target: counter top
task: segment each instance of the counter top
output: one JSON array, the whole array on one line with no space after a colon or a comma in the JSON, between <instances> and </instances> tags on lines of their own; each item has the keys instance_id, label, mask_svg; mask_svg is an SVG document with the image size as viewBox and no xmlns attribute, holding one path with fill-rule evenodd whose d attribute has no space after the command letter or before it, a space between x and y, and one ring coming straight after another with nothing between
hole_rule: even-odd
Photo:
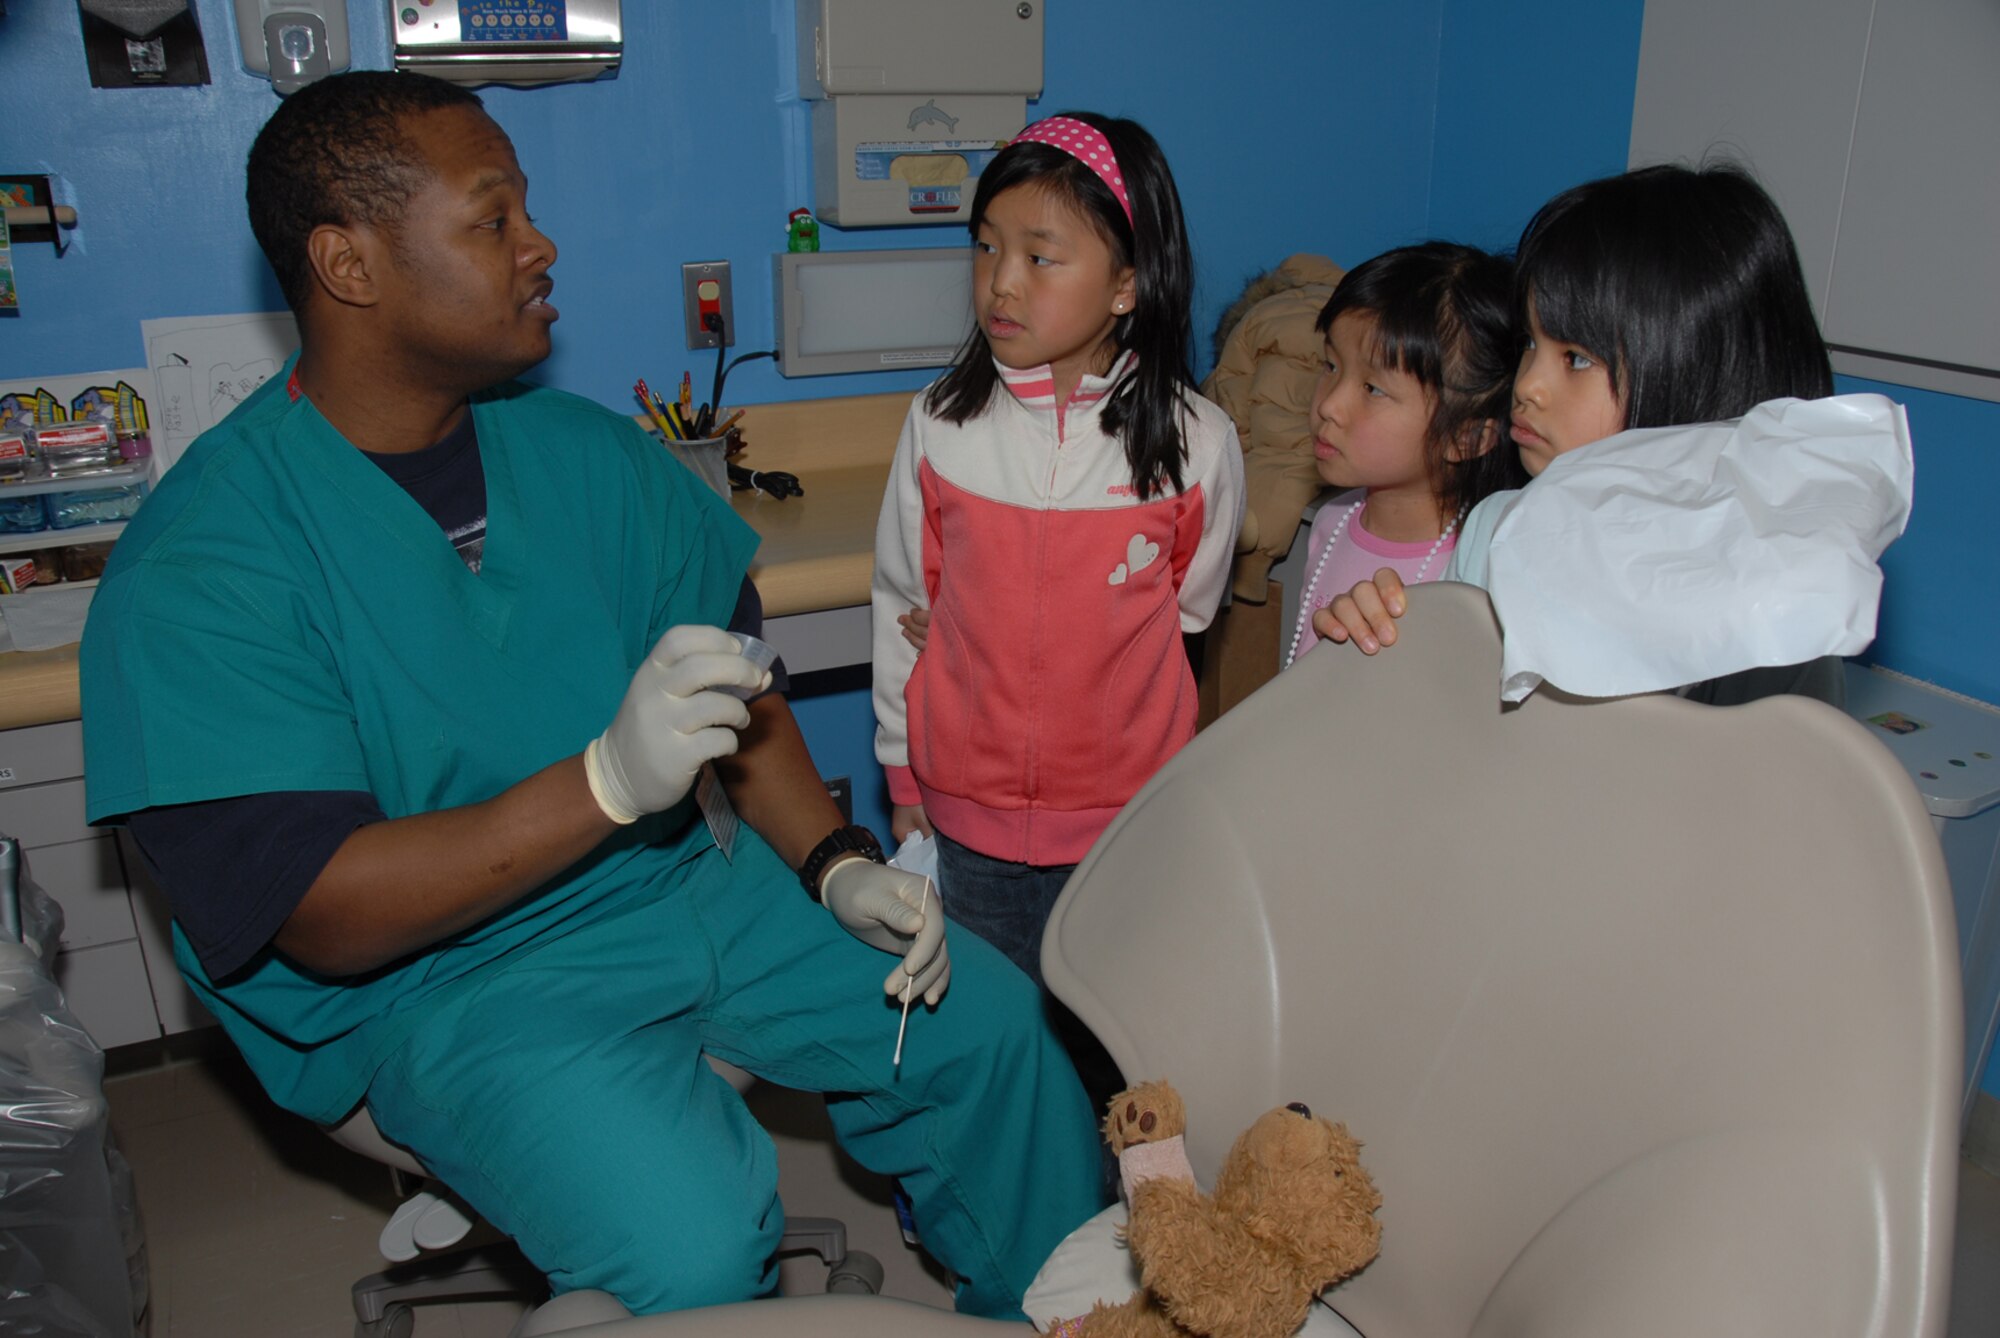
<instances>
[{"instance_id":1,"label":"counter top","mask_svg":"<svg viewBox=\"0 0 2000 1338\"><path fill-rule=\"evenodd\" d=\"M763 537L750 571L769 617L868 604L875 530L892 456L912 395L897 393L757 406L746 413L743 423L746 451L739 462L750 468L789 471L801 477L807 495L779 500L754 492L733 493L732 505Z\"/></svg>"},{"instance_id":2,"label":"counter top","mask_svg":"<svg viewBox=\"0 0 2000 1338\"><path fill-rule=\"evenodd\" d=\"M912 396L909 391L884 394L749 406L741 423L747 448L740 462L751 468L789 471L800 476L807 494L779 500L753 492L734 493L731 504L763 537L750 571L770 618L868 603L875 527L894 447ZM79 718L77 644L39 651L0 653L0 728L13 728Z\"/></svg>"}]
</instances>

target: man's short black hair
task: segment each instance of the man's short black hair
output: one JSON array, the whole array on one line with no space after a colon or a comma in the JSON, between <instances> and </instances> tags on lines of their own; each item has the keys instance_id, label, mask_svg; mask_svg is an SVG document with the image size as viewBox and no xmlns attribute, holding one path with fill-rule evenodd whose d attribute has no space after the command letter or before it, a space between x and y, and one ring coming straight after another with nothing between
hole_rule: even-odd
<instances>
[{"instance_id":1,"label":"man's short black hair","mask_svg":"<svg viewBox=\"0 0 2000 1338\"><path fill-rule=\"evenodd\" d=\"M409 118L442 108L483 105L477 96L458 85L423 74L355 71L322 78L288 97L260 131L248 156L246 197L252 229L294 313L300 315L312 281L306 243L315 227L366 224L394 232L403 220L407 200L421 189L428 170L406 132Z\"/></svg>"}]
</instances>

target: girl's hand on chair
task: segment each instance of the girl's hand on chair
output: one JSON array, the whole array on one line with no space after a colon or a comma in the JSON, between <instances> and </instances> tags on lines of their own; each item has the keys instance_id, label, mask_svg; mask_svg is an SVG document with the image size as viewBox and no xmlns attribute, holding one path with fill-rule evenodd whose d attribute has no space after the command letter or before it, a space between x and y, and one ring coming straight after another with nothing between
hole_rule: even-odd
<instances>
[{"instance_id":1,"label":"girl's hand on chair","mask_svg":"<svg viewBox=\"0 0 2000 1338\"><path fill-rule=\"evenodd\" d=\"M893 840L898 847L915 830L927 837L935 837L935 832L922 805L891 805L891 831Z\"/></svg>"},{"instance_id":2,"label":"girl's hand on chair","mask_svg":"<svg viewBox=\"0 0 2000 1338\"><path fill-rule=\"evenodd\" d=\"M899 616L897 620L905 639L921 653L926 647L931 619L930 610L923 608L912 608L908 613Z\"/></svg>"},{"instance_id":3,"label":"girl's hand on chair","mask_svg":"<svg viewBox=\"0 0 2000 1338\"><path fill-rule=\"evenodd\" d=\"M1335 642L1351 641L1365 654L1374 655L1381 647L1395 644L1397 635L1394 620L1402 616L1407 607L1403 582L1393 569L1380 569L1373 580L1358 583L1349 594L1338 596L1331 605L1315 612L1311 621L1315 634Z\"/></svg>"}]
</instances>

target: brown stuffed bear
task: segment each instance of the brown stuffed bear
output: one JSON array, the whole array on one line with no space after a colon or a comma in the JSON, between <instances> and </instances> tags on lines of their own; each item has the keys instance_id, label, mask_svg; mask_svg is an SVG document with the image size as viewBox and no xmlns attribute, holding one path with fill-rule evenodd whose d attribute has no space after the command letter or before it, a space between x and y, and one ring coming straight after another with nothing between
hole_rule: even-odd
<instances>
[{"instance_id":1,"label":"brown stuffed bear","mask_svg":"<svg viewBox=\"0 0 2000 1338\"><path fill-rule=\"evenodd\" d=\"M1218 1174L1213 1196L1168 1169L1129 1179L1130 1218L1126 1234L1145 1286L1122 1306L1097 1305L1087 1317L1058 1329L1096 1338L1283 1338L1300 1328L1314 1295L1364 1267L1379 1252L1380 1226L1373 1215L1382 1199L1358 1159L1358 1144L1344 1128L1293 1104L1266 1112L1237 1139ZM1135 1150L1180 1138L1186 1122L1180 1097L1166 1083L1144 1083L1110 1101L1104 1135L1125 1164Z\"/></svg>"}]
</instances>

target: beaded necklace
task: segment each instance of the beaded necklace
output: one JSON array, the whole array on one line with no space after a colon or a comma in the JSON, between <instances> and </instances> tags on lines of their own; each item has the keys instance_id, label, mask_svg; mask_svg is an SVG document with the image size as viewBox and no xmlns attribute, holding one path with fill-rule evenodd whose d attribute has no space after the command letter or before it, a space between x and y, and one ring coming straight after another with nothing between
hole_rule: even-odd
<instances>
[{"instance_id":1,"label":"beaded necklace","mask_svg":"<svg viewBox=\"0 0 2000 1338\"><path fill-rule=\"evenodd\" d=\"M1350 523L1366 504L1365 498L1350 505L1341 517L1325 543L1301 599L1298 619L1285 661L1287 669L1295 661L1305 632L1317 607L1315 601L1318 583L1331 554ZM1422 584L1430 566L1447 540L1453 535L1466 513L1466 509L1462 507L1433 544L1410 584Z\"/></svg>"}]
</instances>

